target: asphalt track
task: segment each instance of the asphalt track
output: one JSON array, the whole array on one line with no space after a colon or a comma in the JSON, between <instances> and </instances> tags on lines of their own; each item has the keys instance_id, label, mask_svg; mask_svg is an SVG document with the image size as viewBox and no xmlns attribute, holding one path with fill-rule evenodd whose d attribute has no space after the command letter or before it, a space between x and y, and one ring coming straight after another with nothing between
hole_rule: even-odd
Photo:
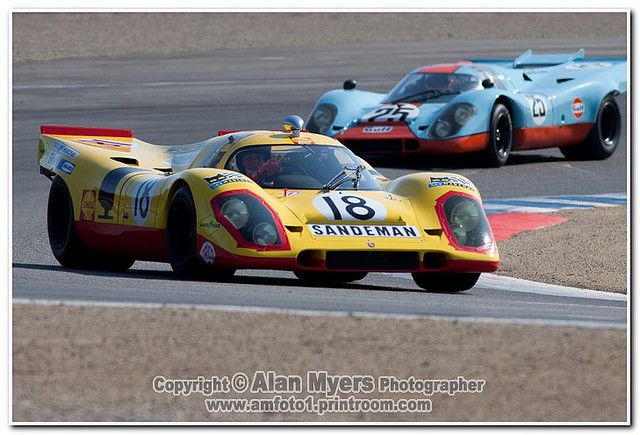
<instances>
[{"instance_id":1,"label":"asphalt track","mask_svg":"<svg viewBox=\"0 0 640 435\"><path fill-rule=\"evenodd\" d=\"M455 296L422 293L406 275L371 274L358 284L332 287L304 287L288 272L256 271L241 272L231 283L185 282L174 280L167 265L139 262L129 273L117 274L62 270L51 255L46 232L46 201L50 182L38 174L35 155L40 124L65 124L135 129L137 137L153 143L169 144L195 142L214 135L219 129L278 128L282 119L294 112L306 117L316 98L328 89L339 87L345 78L356 78L360 88L383 91L391 86L407 71L422 64L453 61L466 57L514 57L529 47L545 52L572 51L583 46L593 56L625 56L625 40L605 39L579 43L572 40L517 41L449 41L430 44L419 43L365 44L317 48L229 50L191 57L90 60L64 60L14 65L13 72L13 297L18 299L81 300L112 302L190 304L257 308L411 315L610 327L626 326L626 300L619 298L606 299L565 292L540 291L535 285L484 278L473 290ZM516 154L509 165L498 170L474 167L474 161L456 159L388 160L373 163L389 178L413 171L443 168L461 173L472 179L486 198L498 198L627 192L627 143L625 134L615 155L603 162L567 162L556 149ZM626 120L626 102L624 97L618 99Z\"/></svg>"}]
</instances>

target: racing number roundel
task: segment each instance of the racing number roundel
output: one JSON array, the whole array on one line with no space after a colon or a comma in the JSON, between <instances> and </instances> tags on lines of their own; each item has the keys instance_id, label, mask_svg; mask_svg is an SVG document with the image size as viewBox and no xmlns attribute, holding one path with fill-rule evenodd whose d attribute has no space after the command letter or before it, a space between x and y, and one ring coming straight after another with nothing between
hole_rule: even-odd
<instances>
[{"instance_id":1,"label":"racing number roundel","mask_svg":"<svg viewBox=\"0 0 640 435\"><path fill-rule=\"evenodd\" d=\"M415 119L420 114L418 107L412 104L406 103L400 103L398 104L384 104L362 116L360 121L367 122L401 122Z\"/></svg>"},{"instance_id":2,"label":"racing number roundel","mask_svg":"<svg viewBox=\"0 0 640 435\"><path fill-rule=\"evenodd\" d=\"M527 97L529 101L533 121L535 125L541 125L545 122L547 114L547 108L544 96L535 95Z\"/></svg>"},{"instance_id":3,"label":"racing number roundel","mask_svg":"<svg viewBox=\"0 0 640 435\"><path fill-rule=\"evenodd\" d=\"M360 220L367 221L381 221L385 219L387 214L386 208L380 203L370 198L348 193L329 192L318 196L313 201L313 206L328 220L335 220L356 221Z\"/></svg>"},{"instance_id":4,"label":"racing number roundel","mask_svg":"<svg viewBox=\"0 0 640 435\"><path fill-rule=\"evenodd\" d=\"M132 206L134 219L138 225L144 225L148 219L151 209L154 188L155 188L159 180L157 179L147 179L135 187L132 197Z\"/></svg>"}]
</instances>

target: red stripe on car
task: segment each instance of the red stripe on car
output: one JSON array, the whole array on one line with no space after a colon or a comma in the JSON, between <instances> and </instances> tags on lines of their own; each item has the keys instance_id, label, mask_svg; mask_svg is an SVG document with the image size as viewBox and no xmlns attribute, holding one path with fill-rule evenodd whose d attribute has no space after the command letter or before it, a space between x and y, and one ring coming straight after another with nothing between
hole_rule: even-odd
<instances>
[{"instance_id":1,"label":"red stripe on car","mask_svg":"<svg viewBox=\"0 0 640 435\"><path fill-rule=\"evenodd\" d=\"M44 125L40 127L40 133L48 135L59 135L82 136L97 136L120 137L127 137L132 138L134 134L133 130L97 128L89 127L66 126Z\"/></svg>"}]
</instances>

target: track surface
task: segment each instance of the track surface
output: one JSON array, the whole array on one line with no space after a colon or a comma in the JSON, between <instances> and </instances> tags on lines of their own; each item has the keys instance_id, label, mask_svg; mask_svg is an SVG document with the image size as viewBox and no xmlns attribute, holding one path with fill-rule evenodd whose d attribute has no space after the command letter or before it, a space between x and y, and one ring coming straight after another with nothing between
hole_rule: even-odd
<instances>
[{"instance_id":1,"label":"track surface","mask_svg":"<svg viewBox=\"0 0 640 435\"><path fill-rule=\"evenodd\" d=\"M345 45L308 50L303 48L222 51L196 57L95 60L65 60L15 65L13 72L13 297L24 298L185 303L410 314L513 319L539 319L600 322L604 326L626 322L626 302L553 296L510 291L485 281L463 295L431 295L420 292L410 279L377 273L358 284L332 288L304 287L287 272L243 272L231 284L175 281L164 264L137 263L129 274L107 274L65 271L58 267L50 252L46 232L46 200L50 182L38 175L35 154L40 124L84 125L135 129L137 137L150 142L169 144L195 142L214 135L218 129L278 128L282 119L294 112L306 117L316 98L329 89L339 87L345 78L357 78L360 88L382 91L390 88L404 73L421 64L454 61L466 57L514 57L529 47L549 52L567 52L583 47L593 56L625 56L625 41L607 38L578 45L576 41L549 40L533 43L526 41L449 41L430 44ZM498 170L473 167L473 162L450 159L427 159L417 162L394 161L377 164L378 169L391 178L413 171L435 168L452 169L471 178L486 198L500 198L558 194L588 194L626 191L627 147L625 134L614 156L603 162L566 162L556 149L515 155L510 164ZM626 100L618 99L626 120Z\"/></svg>"}]
</instances>

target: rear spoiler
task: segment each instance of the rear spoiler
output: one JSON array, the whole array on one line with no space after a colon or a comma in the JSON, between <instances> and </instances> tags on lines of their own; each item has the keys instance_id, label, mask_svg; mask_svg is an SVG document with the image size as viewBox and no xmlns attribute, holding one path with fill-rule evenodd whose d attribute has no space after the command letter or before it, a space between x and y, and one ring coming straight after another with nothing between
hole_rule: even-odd
<instances>
[{"instance_id":1,"label":"rear spoiler","mask_svg":"<svg viewBox=\"0 0 640 435\"><path fill-rule=\"evenodd\" d=\"M532 50L528 49L515 59L465 59L469 61L479 63L496 63L511 64L512 69L520 69L530 67L541 67L554 66L569 62L577 61L586 62L619 61L625 60L623 58L608 58L604 57L596 58L585 58L586 53L584 49L580 49L573 53L561 54L534 54Z\"/></svg>"},{"instance_id":2,"label":"rear spoiler","mask_svg":"<svg viewBox=\"0 0 640 435\"><path fill-rule=\"evenodd\" d=\"M81 136L94 136L117 137L122 137L133 138L134 134L133 130L96 128L90 127L62 126L47 125L40 126L40 133L47 135L58 135Z\"/></svg>"}]
</instances>

